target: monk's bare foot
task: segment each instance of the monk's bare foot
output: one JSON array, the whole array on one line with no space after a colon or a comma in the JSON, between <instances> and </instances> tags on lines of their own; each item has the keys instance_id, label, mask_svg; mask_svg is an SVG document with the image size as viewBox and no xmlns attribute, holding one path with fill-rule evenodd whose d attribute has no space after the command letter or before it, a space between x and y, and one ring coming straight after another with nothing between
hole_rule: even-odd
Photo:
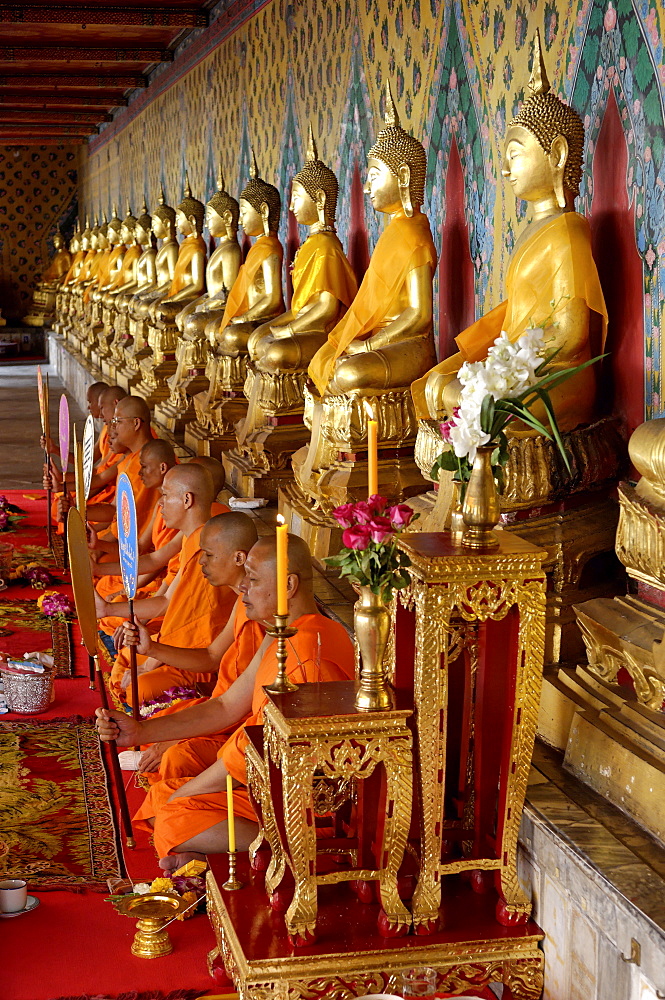
<instances>
[{"instance_id":1,"label":"monk's bare foot","mask_svg":"<svg viewBox=\"0 0 665 1000\"><path fill-rule=\"evenodd\" d=\"M205 861L205 855L200 853L192 852L184 852L174 855L169 855L159 860L159 867L166 872L171 872L176 871L190 861L195 860Z\"/></svg>"}]
</instances>

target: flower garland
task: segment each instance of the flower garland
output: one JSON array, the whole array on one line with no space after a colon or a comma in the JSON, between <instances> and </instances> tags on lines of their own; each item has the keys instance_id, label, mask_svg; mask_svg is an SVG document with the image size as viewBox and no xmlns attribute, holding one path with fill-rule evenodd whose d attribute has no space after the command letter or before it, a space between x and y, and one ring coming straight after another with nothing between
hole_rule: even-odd
<instances>
[{"instance_id":1,"label":"flower garland","mask_svg":"<svg viewBox=\"0 0 665 1000\"><path fill-rule=\"evenodd\" d=\"M196 690L180 686L174 686L164 691L159 698L152 699L144 702L140 709L140 713L143 718L149 718L158 712L173 705L178 703L195 699L199 697Z\"/></svg>"},{"instance_id":2,"label":"flower garland","mask_svg":"<svg viewBox=\"0 0 665 1000\"><path fill-rule=\"evenodd\" d=\"M407 569L411 564L408 556L397 548L397 537L418 515L405 504L388 505L387 499L375 493L365 501L344 504L334 509L332 513L340 526L345 529L342 534L343 548L337 555L326 557L324 561L329 565L339 569L341 576L345 576L358 586L367 586L386 603L392 599L393 591L402 589L409 585L410 579Z\"/></svg>"},{"instance_id":3,"label":"flower garland","mask_svg":"<svg viewBox=\"0 0 665 1000\"><path fill-rule=\"evenodd\" d=\"M37 604L43 615L50 620L54 620L62 622L70 621L75 615L75 607L67 596L54 591L50 591L45 593L38 599Z\"/></svg>"},{"instance_id":4,"label":"flower garland","mask_svg":"<svg viewBox=\"0 0 665 1000\"><path fill-rule=\"evenodd\" d=\"M9 503L5 495L0 495L0 532L6 532L13 531L27 515L23 509L13 504Z\"/></svg>"}]
</instances>

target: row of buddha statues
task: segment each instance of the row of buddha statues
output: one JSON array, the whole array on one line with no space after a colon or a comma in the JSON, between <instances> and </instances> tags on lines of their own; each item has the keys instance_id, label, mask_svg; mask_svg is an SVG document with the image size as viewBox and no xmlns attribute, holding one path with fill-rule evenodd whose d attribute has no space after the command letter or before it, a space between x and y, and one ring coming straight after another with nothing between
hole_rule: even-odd
<instances>
[{"instance_id":1,"label":"row of buddha statues","mask_svg":"<svg viewBox=\"0 0 665 1000\"><path fill-rule=\"evenodd\" d=\"M573 210L582 174L584 127L578 113L552 93L536 35L529 95L507 128L502 172L516 196L532 206L531 217L515 243L506 277L507 299L457 336L458 353L437 363L433 326L433 279L438 259L424 205L427 158L422 143L402 128L388 85L384 124L368 154L365 190L373 209L387 220L359 287L335 228L339 182L320 157L310 128L305 164L291 183L290 208L299 224L310 229L293 262L291 305L285 308L282 280L284 250L278 238L281 210L280 191L261 177L254 157L248 183L236 201L218 176L217 190L206 206L192 196L189 183L176 210L167 205L163 192L155 211L104 220L73 235L70 266L58 289L55 328L90 368L150 402L158 424L177 436L194 452L222 456L230 483L241 495L276 497L293 522L310 524L308 539L316 557L329 546L324 537L335 528L329 512L339 504L367 496L368 418L378 420L379 493L401 501L429 489L429 471L442 446L438 423L454 410L461 387L456 375L463 361L481 361L502 329L515 341L527 328L544 326L558 369L572 367L602 352L607 317L586 219ZM606 431L592 436L596 450L588 475L583 469L597 412L597 377L595 365L561 383L552 396L561 431L571 433L573 456L580 449L576 488L609 478L616 466L616 440ZM513 432L521 458L509 468L504 502L518 509L544 503L561 488L565 472L544 440L534 442L531 431ZM218 244L206 263L203 223ZM237 226L253 241L243 263Z\"/></svg>"}]
</instances>

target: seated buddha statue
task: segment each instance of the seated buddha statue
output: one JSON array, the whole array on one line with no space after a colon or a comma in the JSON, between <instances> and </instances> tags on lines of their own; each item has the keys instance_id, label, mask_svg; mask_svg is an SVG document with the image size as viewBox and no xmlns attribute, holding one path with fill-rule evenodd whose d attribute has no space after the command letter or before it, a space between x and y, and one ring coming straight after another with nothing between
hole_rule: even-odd
<instances>
[{"instance_id":1,"label":"seated buddha statue","mask_svg":"<svg viewBox=\"0 0 665 1000\"><path fill-rule=\"evenodd\" d=\"M140 361L150 353L150 347L147 340L149 311L154 301L167 295L173 282L179 249L176 233L176 210L165 203L165 194L162 187L157 206L151 217L152 235L161 242L159 248L153 256L151 247L141 259L144 263L145 278L128 303L128 346L122 367L116 371L117 382L127 391L141 379Z\"/></svg>"},{"instance_id":2,"label":"seated buddha statue","mask_svg":"<svg viewBox=\"0 0 665 1000\"><path fill-rule=\"evenodd\" d=\"M195 416L192 400L192 396L208 387L205 371L210 347L206 334L207 324L222 318L230 289L235 282L242 262L242 255L237 236L239 213L239 203L226 192L224 178L220 167L217 180L217 190L206 206L206 225L211 237L220 240L208 261L206 269L206 292L188 304L176 315L175 320L180 336L176 349L177 369L168 381L170 393L168 401L156 410L156 419L171 430L178 430Z\"/></svg>"},{"instance_id":3,"label":"seated buddha statue","mask_svg":"<svg viewBox=\"0 0 665 1000\"><path fill-rule=\"evenodd\" d=\"M141 381L135 392L154 404L168 396L170 390L165 380L174 373L176 367L175 354L178 332L174 319L184 306L201 295L205 288L206 246L202 236L205 208L203 204L192 196L189 180L186 174L184 197L176 211L176 227L185 238L180 247L171 285L165 297L157 298L149 305L148 342L152 352L140 361Z\"/></svg>"},{"instance_id":4,"label":"seated buddha statue","mask_svg":"<svg viewBox=\"0 0 665 1000\"><path fill-rule=\"evenodd\" d=\"M89 360L98 349L98 339L103 333L103 302L106 292L115 287L115 283L122 274L124 258L127 248L123 238L123 224L117 213L117 207L113 205L113 214L106 227L105 240L107 244L104 255L100 262L96 281L91 284L84 295L86 307L87 342L84 346L83 353Z\"/></svg>"},{"instance_id":5,"label":"seated buddha statue","mask_svg":"<svg viewBox=\"0 0 665 1000\"><path fill-rule=\"evenodd\" d=\"M507 299L456 337L459 352L444 360L411 387L418 417L439 422L454 410L461 389L457 374L463 363L484 360L491 345L503 330L514 342L528 328L544 328L547 351L559 350L551 368L563 371L602 353L607 319L604 300L592 253L589 223L573 209L582 173L584 126L578 114L551 92L541 52L539 35L535 36L533 69L529 83L530 95L507 126L502 173L517 197L533 206L532 216L515 243L506 278ZM596 413L597 369L593 365L557 386L550 395L561 431L570 431L592 420ZM535 432L516 428L510 434L530 436Z\"/></svg>"},{"instance_id":6,"label":"seated buddha statue","mask_svg":"<svg viewBox=\"0 0 665 1000\"><path fill-rule=\"evenodd\" d=\"M432 327L432 281L437 259L427 217L422 212L427 157L421 143L402 129L388 84L385 123L368 155L366 191L375 210L388 216L388 222L375 247L370 263L353 303L314 356L308 370L314 387L306 395L305 417L312 429L310 444L293 455L293 467L300 497L325 510L342 503L367 497L367 402L378 423L379 459L379 492L393 500L422 490L409 453L409 442L415 439L416 423L408 387L413 380L430 368L435 355Z\"/></svg>"},{"instance_id":7,"label":"seated buddha statue","mask_svg":"<svg viewBox=\"0 0 665 1000\"><path fill-rule=\"evenodd\" d=\"M69 245L71 264L56 294L54 331L58 334L66 336L67 328L65 321L71 292L72 283L77 277L83 262L85 254L81 244L81 231L78 222Z\"/></svg>"},{"instance_id":8,"label":"seated buddha statue","mask_svg":"<svg viewBox=\"0 0 665 1000\"><path fill-rule=\"evenodd\" d=\"M73 334L77 342L77 349L83 351L87 338L89 311L88 303L91 290L95 287L98 280L101 265L105 262L107 255L106 229L95 218L93 226L88 228L87 240L89 248L73 289L72 304L70 311Z\"/></svg>"},{"instance_id":9,"label":"seated buddha statue","mask_svg":"<svg viewBox=\"0 0 665 1000\"><path fill-rule=\"evenodd\" d=\"M128 327L129 321L128 309L133 296L138 292L154 282L156 250L152 242L152 221L144 199L141 215L135 220L132 245L125 257L125 274L126 278L116 292L114 301L115 309L114 325L115 333L110 345L108 364L113 364L114 368L121 367L124 363L126 353L131 343L131 338ZM138 247L141 255L135 260L132 247Z\"/></svg>"},{"instance_id":10,"label":"seated buddha statue","mask_svg":"<svg viewBox=\"0 0 665 1000\"><path fill-rule=\"evenodd\" d=\"M29 313L22 318L23 325L39 327L50 323L54 315L56 295L71 266L72 258L61 233L57 231L53 239L55 253L37 285L33 294L32 304Z\"/></svg>"},{"instance_id":11,"label":"seated buddha statue","mask_svg":"<svg viewBox=\"0 0 665 1000\"><path fill-rule=\"evenodd\" d=\"M292 267L293 292L290 309L256 329L248 340L249 357L245 390L249 405L246 421L238 436L238 447L226 453L224 460L232 484L242 495L276 496L279 479L291 475L286 458L310 436L302 420L304 407L303 390L310 361L351 304L357 292L357 282L335 230L338 183L334 173L320 160L310 125L305 164L292 183L290 209L299 224L309 228L309 235L297 252Z\"/></svg>"},{"instance_id":12,"label":"seated buddha statue","mask_svg":"<svg viewBox=\"0 0 665 1000\"><path fill-rule=\"evenodd\" d=\"M190 433L208 449L211 433L220 449L224 439L226 446L235 444L234 424L246 414L246 403L243 390L246 373L247 346L250 335L261 323L284 312L281 276L282 272L283 248L277 236L281 211L281 202L278 190L259 176L256 159L253 154L249 181L239 198L239 221L246 235L256 238L229 292L222 318L211 320L205 328L214 355L205 369L210 387L193 398L197 420L189 427L185 437L186 443Z\"/></svg>"},{"instance_id":13,"label":"seated buddha statue","mask_svg":"<svg viewBox=\"0 0 665 1000\"><path fill-rule=\"evenodd\" d=\"M136 237L136 219L132 214L128 205L127 214L123 220L121 228L121 239L127 249L123 257L122 265L102 299L102 320L103 332L97 335L98 353L93 360L100 367L105 377L114 383L116 362L111 358L112 346L116 335L117 313L117 301L122 289L126 287L135 287L138 262L143 252L143 247Z\"/></svg>"},{"instance_id":14,"label":"seated buddha statue","mask_svg":"<svg viewBox=\"0 0 665 1000\"><path fill-rule=\"evenodd\" d=\"M68 344L74 352L79 350L78 340L76 336L75 317L81 276L84 272L91 254L91 229L87 217L79 236L80 248L80 258L75 268L72 264L72 272L67 285L67 294L64 299L59 322L59 332L63 333Z\"/></svg>"}]
</instances>

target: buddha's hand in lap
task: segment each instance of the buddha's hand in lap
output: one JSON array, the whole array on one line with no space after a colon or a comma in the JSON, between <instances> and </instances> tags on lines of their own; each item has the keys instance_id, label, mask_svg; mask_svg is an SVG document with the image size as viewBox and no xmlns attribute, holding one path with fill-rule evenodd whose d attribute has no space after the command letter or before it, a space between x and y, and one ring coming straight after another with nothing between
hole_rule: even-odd
<instances>
[{"instance_id":1,"label":"buddha's hand in lap","mask_svg":"<svg viewBox=\"0 0 665 1000\"><path fill-rule=\"evenodd\" d=\"M346 355L354 355L366 352L365 340L357 339L348 344L344 353ZM343 360L344 355L342 355Z\"/></svg>"}]
</instances>

